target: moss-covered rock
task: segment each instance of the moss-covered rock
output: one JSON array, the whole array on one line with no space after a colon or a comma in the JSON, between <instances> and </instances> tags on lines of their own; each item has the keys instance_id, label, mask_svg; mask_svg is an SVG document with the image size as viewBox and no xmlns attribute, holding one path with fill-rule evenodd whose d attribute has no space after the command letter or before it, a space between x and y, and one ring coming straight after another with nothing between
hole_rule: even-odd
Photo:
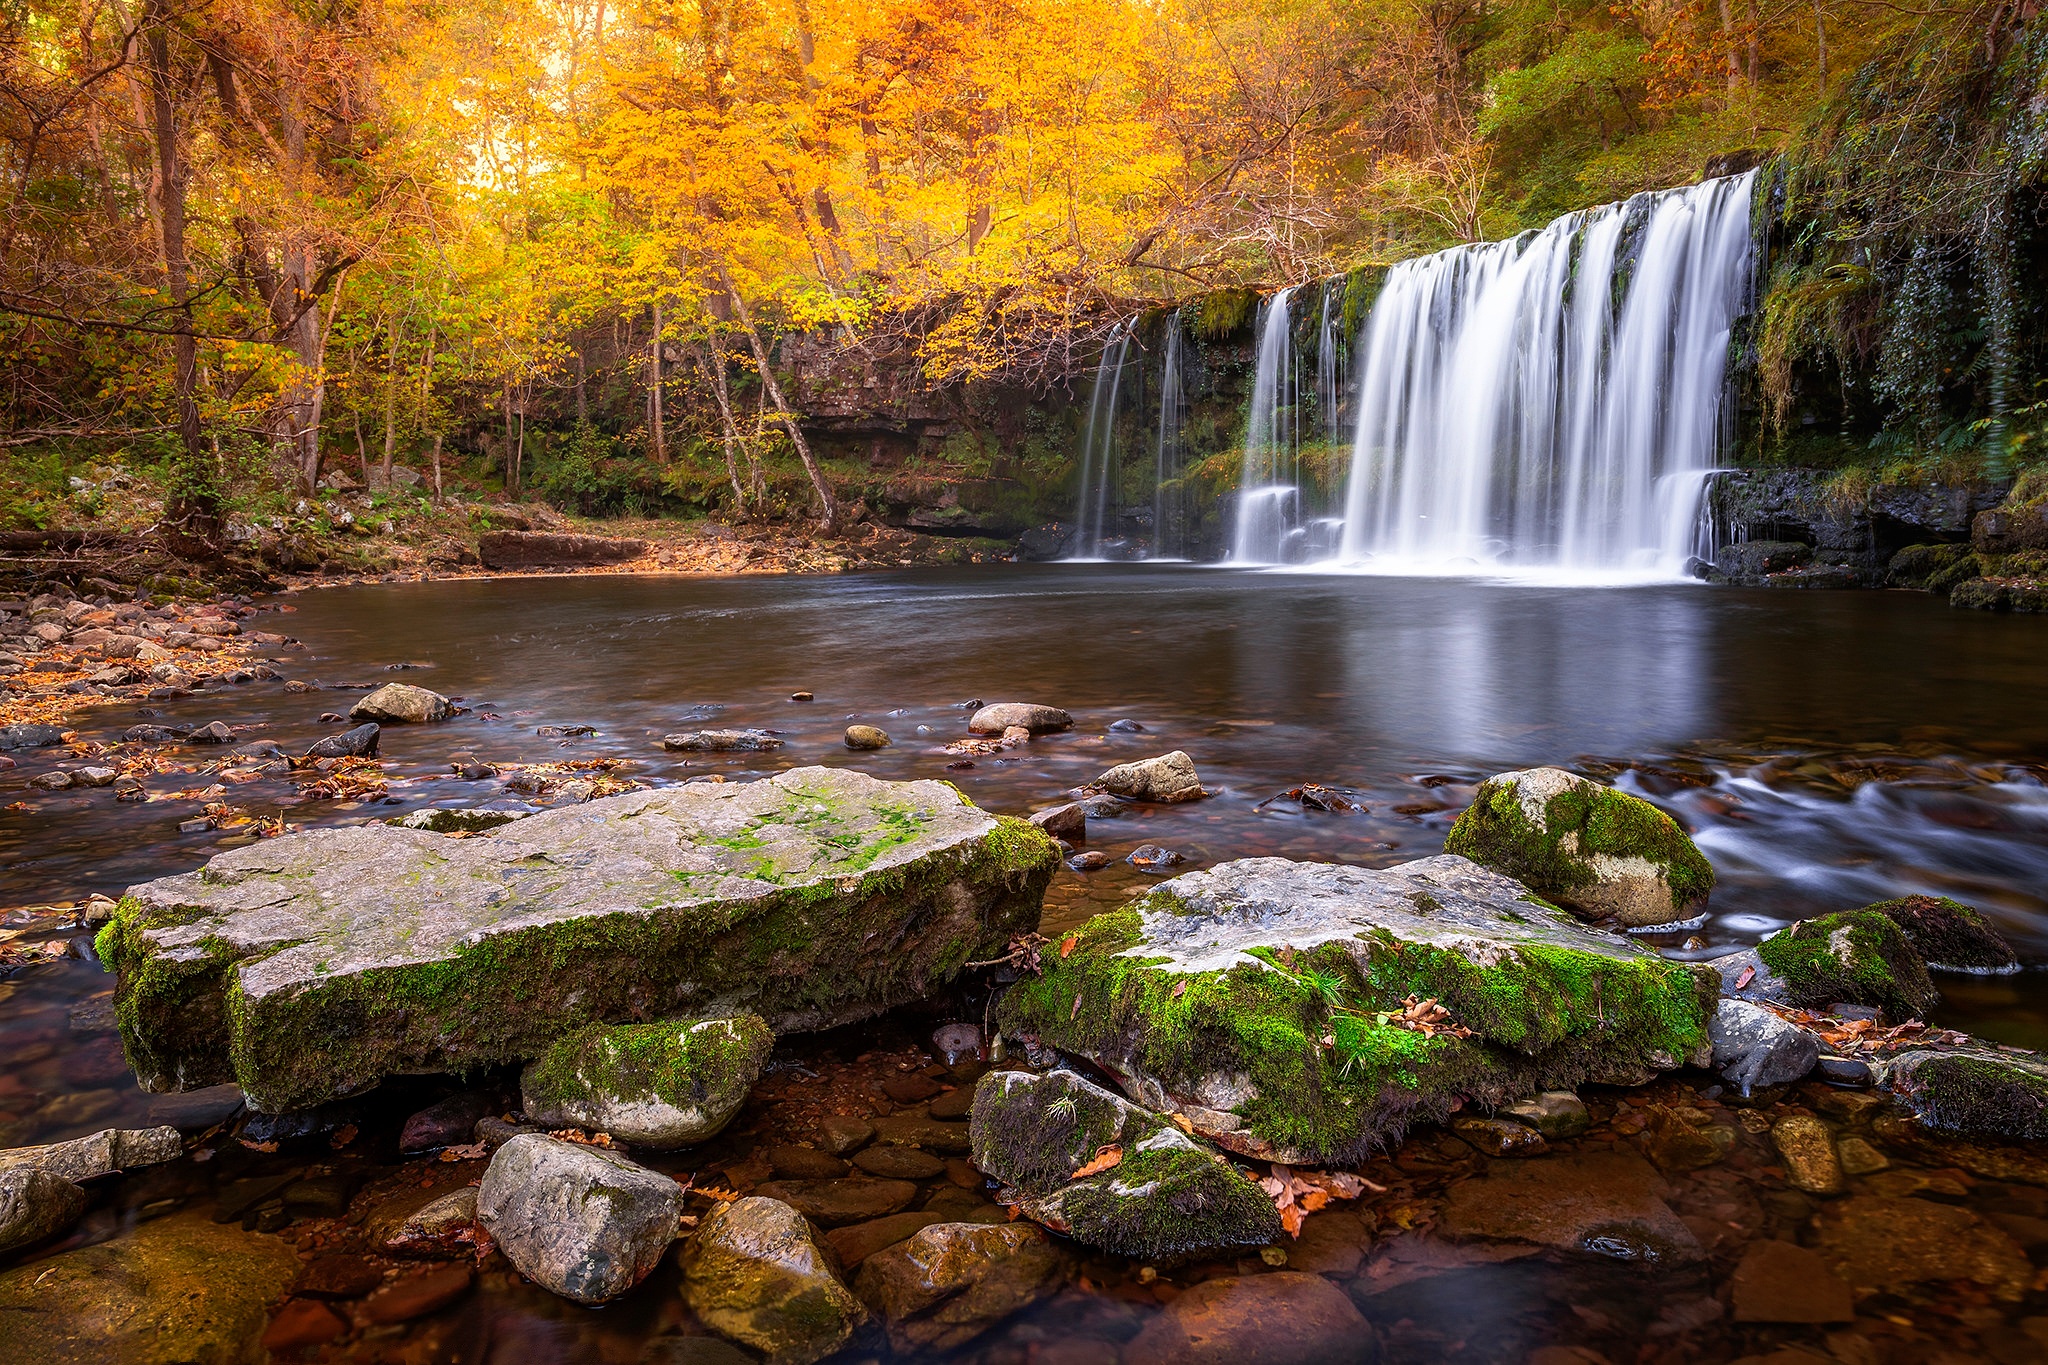
<instances>
[{"instance_id":1,"label":"moss-covered rock","mask_svg":"<svg viewBox=\"0 0 2048 1365\"><path fill-rule=\"evenodd\" d=\"M391 1074L453 1071L538 1057L565 1033L591 1022L758 1014L778 1033L836 1026L930 994L975 959L998 955L1012 934L1035 927L1058 846L1026 822L984 814L946 782L889 783L846 770L804 767L756 783L694 785L621 795L534 815L481 838L457 839L380 824L310 831L231 850L194 872L133 887L97 940L103 960L119 974L115 1009L131 1065L146 1089L171 1090L235 1080L259 1109L295 1109L367 1088Z\"/></svg>"},{"instance_id":2,"label":"moss-covered rock","mask_svg":"<svg viewBox=\"0 0 2048 1365\"><path fill-rule=\"evenodd\" d=\"M748 1197L714 1207L685 1245L681 1257L683 1298L697 1318L714 1331L761 1354L772 1365L807 1365L837 1351L868 1316L863 1306L839 1279L832 1255L818 1243L809 1224L795 1209L772 1198Z\"/></svg>"},{"instance_id":3,"label":"moss-covered rock","mask_svg":"<svg viewBox=\"0 0 2048 1365\"><path fill-rule=\"evenodd\" d=\"M1078 932L1073 950L1007 992L997 1016L1006 1034L1027 1034L1104 1066L1141 1104L1185 1115L1196 1131L1246 1155L1320 1164L1349 1162L1395 1141L1414 1122L1443 1120L1465 1104L1497 1105L1534 1092L1594 1081L1632 1084L1709 1053L1708 1025L1717 1001L1713 973L1664 960L1622 937L1588 927L1508 879L1447 854L1382 870L1258 859L1229 863L1163 883L1125 908L1094 918ZM1433 1000L1450 1013L1423 1026L1401 1018L1409 1001Z\"/></svg>"},{"instance_id":4,"label":"moss-covered rock","mask_svg":"<svg viewBox=\"0 0 2048 1365\"><path fill-rule=\"evenodd\" d=\"M1801 921L1763 940L1754 951L1757 958L1782 985L1766 981L1751 981L1769 997L1800 1008L1823 1009L1837 1002L1876 1008L1895 1021L1924 1016L1939 999L1924 963L1893 919L1873 910L1856 910Z\"/></svg>"},{"instance_id":5,"label":"moss-covered rock","mask_svg":"<svg viewBox=\"0 0 2048 1365\"><path fill-rule=\"evenodd\" d=\"M2048 1139L2048 1060L2037 1054L1997 1053L1986 1051L1948 1052L1915 1051L1900 1055L1886 1070L1886 1083L1931 1127L1963 1133L2032 1142Z\"/></svg>"},{"instance_id":6,"label":"moss-covered rock","mask_svg":"<svg viewBox=\"0 0 2048 1365\"><path fill-rule=\"evenodd\" d=\"M2019 970L2016 952L1980 911L1949 898L1916 895L1878 902L1863 908L1892 920L1930 968L1963 972L2004 973Z\"/></svg>"},{"instance_id":7,"label":"moss-covered rock","mask_svg":"<svg viewBox=\"0 0 2048 1365\"><path fill-rule=\"evenodd\" d=\"M732 1018L613 1026L593 1024L569 1034L523 1071L521 1082L524 1109L529 1118L552 1127L574 1125L605 1132L631 1143L669 1150L701 1142L718 1133L740 1109L773 1048L774 1036L757 1016L744 1014Z\"/></svg>"},{"instance_id":8,"label":"moss-covered rock","mask_svg":"<svg viewBox=\"0 0 2048 1365\"><path fill-rule=\"evenodd\" d=\"M1524 883L1543 897L1593 918L1611 918L1634 928L1681 921L1699 913L1716 880L1712 867L1674 820L1645 801L1554 767L1500 774L1482 783L1471 806L1457 819L1446 841L1446 852L1460 855Z\"/></svg>"},{"instance_id":9,"label":"moss-covered rock","mask_svg":"<svg viewBox=\"0 0 2048 1365\"><path fill-rule=\"evenodd\" d=\"M1005 1070L987 1075L977 1085L970 1125L975 1166L1015 1190L1020 1208L1038 1222L1105 1251L1143 1259L1172 1259L1196 1253L1264 1245L1281 1232L1277 1211L1262 1191L1218 1154L1167 1120L1064 1070L1042 1076ZM1079 1179L1072 1178L1108 1147L1120 1148L1121 1160L1110 1169Z\"/></svg>"}]
</instances>

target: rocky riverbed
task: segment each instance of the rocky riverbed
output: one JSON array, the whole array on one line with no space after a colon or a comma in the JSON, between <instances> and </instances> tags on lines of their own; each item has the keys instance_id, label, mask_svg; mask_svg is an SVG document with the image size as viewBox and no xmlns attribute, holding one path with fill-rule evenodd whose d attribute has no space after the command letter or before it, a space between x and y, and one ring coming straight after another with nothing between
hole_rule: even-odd
<instances>
[{"instance_id":1,"label":"rocky riverbed","mask_svg":"<svg viewBox=\"0 0 2048 1365\"><path fill-rule=\"evenodd\" d=\"M1247 797L1228 738L1026 692L1009 704L831 716L801 730L746 711L715 722L778 746L664 750L693 716L651 729L640 765L454 752L445 782L417 773L408 755L508 704L429 689L430 670L327 696L253 678L268 706L333 705L336 719L306 738L233 711L221 766L176 714L162 737L109 736L104 723L21 754L28 779L98 759L137 766L146 798L24 785L20 799L166 818L190 779L301 798L280 816L200 830L101 897L13 911L0 990L0 1304L21 1359L428 1361L1270 1361L2037 1360L2048 1315L2048 1065L1956 1026L1948 999L1979 997L2036 953L2003 902L1987 917L1905 879L1742 940L1715 926L1716 903L1756 879L1744 822L1766 822L1793 760L1751 755L1739 781L1711 776L1729 755L1502 769L1412 788L1430 808L1376 819L1377 792L1313 783ZM1989 809L1965 784L2023 784L2019 769L1893 752L1813 763L1813 784L1943 794L1951 818ZM1332 832L1330 848L1227 847L1245 817ZM565 716L536 736L557 750L589 742ZM1399 853L1371 841L1434 830ZM893 742L855 746L846 719ZM280 642L244 660L292 660Z\"/></svg>"}]
</instances>

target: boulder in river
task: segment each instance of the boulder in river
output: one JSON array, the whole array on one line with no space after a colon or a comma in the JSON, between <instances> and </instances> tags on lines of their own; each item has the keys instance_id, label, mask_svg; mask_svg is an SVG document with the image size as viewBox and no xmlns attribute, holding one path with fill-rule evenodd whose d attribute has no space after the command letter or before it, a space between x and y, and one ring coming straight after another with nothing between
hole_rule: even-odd
<instances>
[{"instance_id":1,"label":"boulder in river","mask_svg":"<svg viewBox=\"0 0 2048 1365\"><path fill-rule=\"evenodd\" d=\"M1374 1330L1343 1290L1320 1275L1290 1270L1253 1276L1228 1276L1203 1281L1178 1296L1128 1343L1122 1354L1124 1365L1369 1365L1377 1365L1381 1354Z\"/></svg>"},{"instance_id":2,"label":"boulder in river","mask_svg":"<svg viewBox=\"0 0 2048 1365\"><path fill-rule=\"evenodd\" d=\"M500 1146L486 1171L477 1198L477 1218L510 1262L530 1279L557 1294L581 1303L598 1303L624 1292L651 1272L677 1234L683 1194L674 1179L642 1168L616 1152L528 1133Z\"/></svg>"},{"instance_id":3,"label":"boulder in river","mask_svg":"<svg viewBox=\"0 0 2048 1365\"><path fill-rule=\"evenodd\" d=\"M0 1170L0 1256L46 1238L70 1226L84 1210L87 1202L85 1192L68 1180L37 1167L25 1166Z\"/></svg>"},{"instance_id":4,"label":"boulder in river","mask_svg":"<svg viewBox=\"0 0 2048 1365\"><path fill-rule=\"evenodd\" d=\"M1278 1213L1264 1192L1214 1151L1159 1114L1137 1106L1067 1070L1040 1076L1018 1071L991 1072L977 1084L970 1127L973 1165L1017 1191L1019 1209L1050 1228L1117 1255L1154 1259L1265 1245L1281 1233ZM1120 1159L1104 1164L1112 1149Z\"/></svg>"},{"instance_id":5,"label":"boulder in river","mask_svg":"<svg viewBox=\"0 0 2048 1365\"><path fill-rule=\"evenodd\" d=\"M1470 807L1457 818L1444 848L1523 883L1541 896L1592 918L1610 918L1633 928L1683 921L1698 914L1715 882L1714 870L1674 820L1646 801L1557 768L1539 768L1498 775L1481 784Z\"/></svg>"},{"instance_id":6,"label":"boulder in river","mask_svg":"<svg viewBox=\"0 0 2048 1365\"><path fill-rule=\"evenodd\" d=\"M378 751L381 728L376 722L365 722L346 731L323 737L307 749L306 757L313 759L374 756Z\"/></svg>"},{"instance_id":7,"label":"boulder in river","mask_svg":"<svg viewBox=\"0 0 2048 1365\"><path fill-rule=\"evenodd\" d=\"M749 729L716 729L674 733L664 736L662 743L666 750L681 752L770 751L782 747L784 741L764 731Z\"/></svg>"},{"instance_id":8,"label":"boulder in river","mask_svg":"<svg viewBox=\"0 0 2048 1365\"><path fill-rule=\"evenodd\" d=\"M1044 974L1013 985L998 1009L1001 1029L1089 1059L1112 1073L1141 1104L1185 1115L1196 1131L1244 1155L1317 1165L1344 1165L1394 1141L1413 1123L1444 1120L1463 1105L1497 1106L1529 1093L1595 1082L1631 1084L1710 1055L1708 1028L1718 996L1712 971L1664 959L1621 936L1587 926L1516 884L1459 856L1441 855L1382 870L1253 858L1175 877L1078 930L1071 954L1044 957Z\"/></svg>"},{"instance_id":9,"label":"boulder in river","mask_svg":"<svg viewBox=\"0 0 2048 1365\"><path fill-rule=\"evenodd\" d=\"M1945 897L1915 895L1875 903L1863 908L1892 920L1931 969L1978 973L2003 973L2019 970L2016 952L1979 910Z\"/></svg>"},{"instance_id":10,"label":"boulder in river","mask_svg":"<svg viewBox=\"0 0 2048 1365\"><path fill-rule=\"evenodd\" d=\"M1070 713L1059 708L1031 703L1003 702L981 706L970 719L968 728L972 734L1002 735L1010 727L1022 727L1033 735L1070 729L1073 723Z\"/></svg>"},{"instance_id":11,"label":"boulder in river","mask_svg":"<svg viewBox=\"0 0 2048 1365\"><path fill-rule=\"evenodd\" d=\"M1838 1004L1875 1008L1894 1022L1923 1017L1938 1002L1938 994L1919 955L1894 920L1873 910L1854 910L1801 921L1771 935L1755 947L1712 960L1730 995L1820 1011Z\"/></svg>"},{"instance_id":12,"label":"boulder in river","mask_svg":"<svg viewBox=\"0 0 2048 1365\"><path fill-rule=\"evenodd\" d=\"M1199 799L1206 795L1192 760L1185 752L1177 750L1166 754L1118 765L1107 770L1089 784L1091 789L1132 800L1163 803L1177 803Z\"/></svg>"},{"instance_id":13,"label":"boulder in river","mask_svg":"<svg viewBox=\"0 0 2048 1365\"><path fill-rule=\"evenodd\" d=\"M1086 811L1080 802L1069 802L1035 813L1030 818L1030 822L1050 835L1077 844L1086 838Z\"/></svg>"},{"instance_id":14,"label":"boulder in river","mask_svg":"<svg viewBox=\"0 0 2048 1365\"><path fill-rule=\"evenodd\" d=\"M854 1288L865 1304L886 1322L891 1341L903 1354L950 1351L967 1343L1012 1314L1057 1291L1071 1274L1070 1257L1034 1224L937 1223L923 1228L904 1240L863 1260Z\"/></svg>"},{"instance_id":15,"label":"boulder in river","mask_svg":"<svg viewBox=\"0 0 2048 1365\"><path fill-rule=\"evenodd\" d=\"M1001 955L1011 935L1035 927L1058 846L1024 821L987 815L942 781L887 782L845 769L799 768L753 783L699 784L624 794L536 814L480 839L457 840L380 823L305 831L224 851L198 871L134 886L96 942L102 959L119 973L116 994L126 1053L145 1089L166 1090L237 1080L260 1110L300 1109L368 1088L388 1075L464 1071L537 1057L570 1029L648 1014L688 1018L755 1012L778 1033L835 1027L932 994L970 962Z\"/></svg>"},{"instance_id":16,"label":"boulder in river","mask_svg":"<svg viewBox=\"0 0 2048 1365\"><path fill-rule=\"evenodd\" d=\"M891 740L888 734L880 728L871 725L855 724L847 727L844 733L844 744L849 749L860 751L865 750L879 750L890 746Z\"/></svg>"},{"instance_id":17,"label":"boulder in river","mask_svg":"<svg viewBox=\"0 0 2048 1365\"><path fill-rule=\"evenodd\" d=\"M1987 1048L1948 1052L1912 1051L1895 1058L1886 1070L1886 1084L1914 1109L1924 1124L1945 1130L2029 1142L2048 1141L2048 1060L2038 1054L1996 1051Z\"/></svg>"},{"instance_id":18,"label":"boulder in river","mask_svg":"<svg viewBox=\"0 0 2048 1365\"><path fill-rule=\"evenodd\" d=\"M770 1198L748 1197L721 1204L708 1213L682 1250L683 1296L692 1313L715 1332L762 1354L771 1365L808 1365L836 1351L867 1317L864 1307L836 1276L830 1255L818 1245L805 1218L788 1205Z\"/></svg>"},{"instance_id":19,"label":"boulder in river","mask_svg":"<svg viewBox=\"0 0 2048 1365\"><path fill-rule=\"evenodd\" d=\"M65 732L61 727L43 724L17 724L0 726L0 751L8 751L57 746L65 742Z\"/></svg>"},{"instance_id":20,"label":"boulder in river","mask_svg":"<svg viewBox=\"0 0 2048 1365\"><path fill-rule=\"evenodd\" d=\"M742 1105L774 1046L774 1036L757 1016L744 1013L730 1018L611 1026L592 1024L563 1038L524 1071L520 1084L527 1117L550 1127L579 1126L639 1145L670 1150L706 1140L722 1130Z\"/></svg>"},{"instance_id":21,"label":"boulder in river","mask_svg":"<svg viewBox=\"0 0 2048 1365\"><path fill-rule=\"evenodd\" d=\"M1819 1060L1819 1040L1815 1035L1787 1021L1762 1006L1745 1000L1729 998L1720 1001L1710 1027L1714 1064L1745 1098L1755 1089L1787 1084L1804 1078Z\"/></svg>"},{"instance_id":22,"label":"boulder in river","mask_svg":"<svg viewBox=\"0 0 2048 1365\"><path fill-rule=\"evenodd\" d=\"M449 698L428 689L402 683L387 683L364 696L351 707L348 716L351 721L390 724L427 723L445 720L454 714L454 706Z\"/></svg>"}]
</instances>

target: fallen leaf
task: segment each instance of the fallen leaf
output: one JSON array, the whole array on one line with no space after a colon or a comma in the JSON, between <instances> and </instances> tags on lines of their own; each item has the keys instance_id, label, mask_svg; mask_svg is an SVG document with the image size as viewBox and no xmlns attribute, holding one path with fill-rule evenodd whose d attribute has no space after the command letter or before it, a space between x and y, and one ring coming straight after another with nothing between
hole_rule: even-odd
<instances>
[{"instance_id":1,"label":"fallen leaf","mask_svg":"<svg viewBox=\"0 0 2048 1365\"><path fill-rule=\"evenodd\" d=\"M448 1147L441 1152L439 1159L444 1162L453 1162L483 1159L489 1155L489 1146L481 1141L473 1144Z\"/></svg>"},{"instance_id":2,"label":"fallen leaf","mask_svg":"<svg viewBox=\"0 0 2048 1365\"><path fill-rule=\"evenodd\" d=\"M348 1124L336 1131L330 1138L330 1147L335 1150L339 1150L348 1146L357 1137L358 1129L356 1125Z\"/></svg>"},{"instance_id":3,"label":"fallen leaf","mask_svg":"<svg viewBox=\"0 0 2048 1365\"><path fill-rule=\"evenodd\" d=\"M1192 1136L1195 1130L1191 1122L1185 1115L1175 1111L1169 1116L1174 1125L1184 1132Z\"/></svg>"},{"instance_id":4,"label":"fallen leaf","mask_svg":"<svg viewBox=\"0 0 2048 1365\"><path fill-rule=\"evenodd\" d=\"M1072 1173L1069 1179L1078 1180L1102 1173L1119 1165L1122 1159L1122 1150L1120 1146L1112 1144L1099 1147L1094 1157Z\"/></svg>"},{"instance_id":5,"label":"fallen leaf","mask_svg":"<svg viewBox=\"0 0 2048 1365\"><path fill-rule=\"evenodd\" d=\"M1178 999L1184 996L1187 987L1187 983L1184 979L1176 984L1171 993L1171 998Z\"/></svg>"},{"instance_id":6,"label":"fallen leaf","mask_svg":"<svg viewBox=\"0 0 2048 1365\"><path fill-rule=\"evenodd\" d=\"M244 1138L238 1138L237 1141L246 1148L263 1153L275 1153L278 1149L278 1141L254 1141Z\"/></svg>"},{"instance_id":7,"label":"fallen leaf","mask_svg":"<svg viewBox=\"0 0 2048 1365\"><path fill-rule=\"evenodd\" d=\"M1063 960L1072 954L1078 943L1078 935L1070 935L1061 944L1060 955Z\"/></svg>"},{"instance_id":8,"label":"fallen leaf","mask_svg":"<svg viewBox=\"0 0 2048 1365\"><path fill-rule=\"evenodd\" d=\"M1082 995L1077 993L1070 1014L1070 1022L1078 1017L1082 1002Z\"/></svg>"},{"instance_id":9,"label":"fallen leaf","mask_svg":"<svg viewBox=\"0 0 2048 1365\"><path fill-rule=\"evenodd\" d=\"M1756 974L1754 966L1745 966L1735 982L1735 989L1740 990L1746 987Z\"/></svg>"}]
</instances>

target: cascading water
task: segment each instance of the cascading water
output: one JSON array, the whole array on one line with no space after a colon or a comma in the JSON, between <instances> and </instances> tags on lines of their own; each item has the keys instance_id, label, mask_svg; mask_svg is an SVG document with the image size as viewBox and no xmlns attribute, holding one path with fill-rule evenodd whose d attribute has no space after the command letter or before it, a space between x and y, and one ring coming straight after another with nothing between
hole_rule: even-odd
<instances>
[{"instance_id":1,"label":"cascading water","mask_svg":"<svg viewBox=\"0 0 2048 1365\"><path fill-rule=\"evenodd\" d=\"M1327 281L1321 292L1321 307L1317 343L1317 405L1325 440L1332 442L1342 439L1341 398L1339 375L1339 361L1342 293L1340 284Z\"/></svg>"},{"instance_id":2,"label":"cascading water","mask_svg":"<svg viewBox=\"0 0 2048 1365\"><path fill-rule=\"evenodd\" d=\"M1752 172L1568 216L1512 241L1458 248L1393 266L1365 327L1356 435L1340 560L1379 571L1455 572L1462 569L1531 567L1612 576L1679 577L1695 549L1700 495L1721 448L1726 354L1730 329L1748 300Z\"/></svg>"},{"instance_id":3,"label":"cascading water","mask_svg":"<svg viewBox=\"0 0 2048 1365\"><path fill-rule=\"evenodd\" d=\"M1177 311L1168 317L1163 353L1159 400L1160 405L1156 452L1153 521L1153 558L1186 558L1187 506L1182 480L1184 472L1182 429L1184 397L1181 372L1182 324Z\"/></svg>"},{"instance_id":4,"label":"cascading water","mask_svg":"<svg viewBox=\"0 0 2048 1365\"><path fill-rule=\"evenodd\" d=\"M1122 506L1121 471L1115 426L1124 368L1132 346L1129 325L1120 322L1111 332L1096 372L1084 441L1082 471L1077 498L1074 535L1067 550L1069 559L1096 559L1104 557L1108 542L1117 537Z\"/></svg>"},{"instance_id":5,"label":"cascading water","mask_svg":"<svg viewBox=\"0 0 2048 1365\"><path fill-rule=\"evenodd\" d=\"M1245 439L1231 560L1243 564L1272 564L1286 562L1300 519L1295 420L1295 385L1289 301L1293 290L1287 287L1262 304L1257 329L1257 360Z\"/></svg>"}]
</instances>

